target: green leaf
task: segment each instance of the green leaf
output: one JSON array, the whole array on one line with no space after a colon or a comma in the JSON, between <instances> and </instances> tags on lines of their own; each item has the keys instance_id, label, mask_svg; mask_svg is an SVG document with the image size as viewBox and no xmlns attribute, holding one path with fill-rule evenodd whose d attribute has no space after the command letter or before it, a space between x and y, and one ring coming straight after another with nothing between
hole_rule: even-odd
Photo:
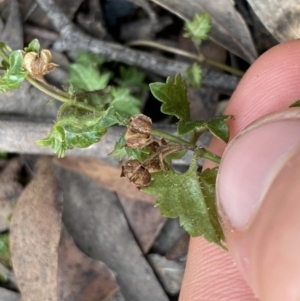
<instances>
[{"instance_id":1,"label":"green leaf","mask_svg":"<svg viewBox=\"0 0 300 301\"><path fill-rule=\"evenodd\" d=\"M149 84L151 92L155 98L162 102L161 111L162 112L168 115L176 116L179 119L185 119L190 120L190 112L189 105L187 97L187 89L186 82L182 78L180 74L176 74L175 81L170 77L168 77L166 83L153 83Z\"/></svg>"},{"instance_id":2,"label":"green leaf","mask_svg":"<svg viewBox=\"0 0 300 301\"><path fill-rule=\"evenodd\" d=\"M208 34L212 27L211 24L211 20L210 15L206 12L200 15L196 14L195 13L194 19L191 21L187 21L184 28L185 30L184 37L191 38L193 42L199 45L200 45L203 40L207 40L208 38Z\"/></svg>"},{"instance_id":3,"label":"green leaf","mask_svg":"<svg viewBox=\"0 0 300 301\"><path fill-rule=\"evenodd\" d=\"M228 125L226 121L233 117L229 115L220 115L222 116L217 116L210 120L207 125L208 126L208 130L217 138L221 140L226 143L228 142L229 138L229 129Z\"/></svg>"},{"instance_id":4,"label":"green leaf","mask_svg":"<svg viewBox=\"0 0 300 301\"><path fill-rule=\"evenodd\" d=\"M194 63L187 68L186 73L187 78L190 85L195 88L200 88L202 80L202 68L196 63Z\"/></svg>"},{"instance_id":5,"label":"green leaf","mask_svg":"<svg viewBox=\"0 0 300 301\"><path fill-rule=\"evenodd\" d=\"M103 64L103 58L95 55L84 52L81 52L78 57L75 63L71 64L70 69L70 76L69 81L75 88L87 91L91 91L104 89L107 85L111 77L111 73L107 71L100 73L99 69L99 65Z\"/></svg>"},{"instance_id":6,"label":"green leaf","mask_svg":"<svg viewBox=\"0 0 300 301\"><path fill-rule=\"evenodd\" d=\"M9 67L5 74L4 75L0 77L0 90L4 91L5 92L12 89L16 89L20 88L20 84L24 81L25 78L27 73L23 70L23 58L22 54L20 50L12 51L9 57Z\"/></svg>"},{"instance_id":7,"label":"green leaf","mask_svg":"<svg viewBox=\"0 0 300 301\"><path fill-rule=\"evenodd\" d=\"M215 170L208 171L202 175L197 172L198 156L196 152L193 157L192 163L188 171L182 174L178 174L173 171L153 173L152 176L153 181L148 187L141 189L145 192L151 195L157 196L156 206L159 206L162 215L167 217L174 218L179 217L180 223L191 236L203 236L206 240L218 244L223 247L221 241L225 239L216 214L214 189L216 174Z\"/></svg>"},{"instance_id":8,"label":"green leaf","mask_svg":"<svg viewBox=\"0 0 300 301\"><path fill-rule=\"evenodd\" d=\"M29 43L28 47L26 47L25 46L24 51L28 53L29 52L34 52L39 53L40 49L40 44L38 40L39 39L34 39Z\"/></svg>"},{"instance_id":9,"label":"green leaf","mask_svg":"<svg viewBox=\"0 0 300 301\"><path fill-rule=\"evenodd\" d=\"M146 76L145 72L143 72L134 67L131 66L127 67L121 66L120 69L120 86L123 87L129 88L136 87L140 88L142 90L147 90L148 88L146 84L144 83Z\"/></svg>"},{"instance_id":10,"label":"green leaf","mask_svg":"<svg viewBox=\"0 0 300 301\"><path fill-rule=\"evenodd\" d=\"M200 131L206 129L207 124L203 121L190 121L190 112L189 103L187 97L187 89L186 82L182 79L180 74L175 76L175 81L170 77L168 77L166 83L154 83L150 84L150 89L154 97L163 103L161 107L162 112L169 115L176 116L179 120L177 127L177 131L179 135L185 135L195 130Z\"/></svg>"},{"instance_id":11,"label":"green leaf","mask_svg":"<svg viewBox=\"0 0 300 301\"><path fill-rule=\"evenodd\" d=\"M111 95L113 96L113 100L112 100L110 105L114 107L116 111L120 112L129 116L134 115L140 114L141 112L140 108L141 104L140 100L130 94L130 90L127 88L115 87L111 87Z\"/></svg>"},{"instance_id":12,"label":"green leaf","mask_svg":"<svg viewBox=\"0 0 300 301\"><path fill-rule=\"evenodd\" d=\"M89 114L81 116L77 116L70 114L61 118L60 120L55 123L50 133L45 139L37 141L36 143L41 146L50 146L55 154L57 152L59 157L63 157L66 151L75 147L81 148L85 148L99 141L106 132L107 128L119 122L120 118L119 114L111 107L98 116L93 115L95 114Z\"/></svg>"},{"instance_id":13,"label":"green leaf","mask_svg":"<svg viewBox=\"0 0 300 301\"><path fill-rule=\"evenodd\" d=\"M194 131L195 130L204 132L207 128L207 123L203 121L192 121L180 120L177 125L177 130L179 135L185 135Z\"/></svg>"},{"instance_id":14,"label":"green leaf","mask_svg":"<svg viewBox=\"0 0 300 301\"><path fill-rule=\"evenodd\" d=\"M300 105L300 100L299 100L295 102L290 105L289 107L299 107Z\"/></svg>"}]
</instances>

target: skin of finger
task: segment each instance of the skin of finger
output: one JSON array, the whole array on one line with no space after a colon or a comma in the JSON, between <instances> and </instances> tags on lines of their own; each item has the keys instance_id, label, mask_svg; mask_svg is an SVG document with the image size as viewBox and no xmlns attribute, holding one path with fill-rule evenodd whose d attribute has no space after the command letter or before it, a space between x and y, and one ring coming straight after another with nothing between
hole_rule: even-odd
<instances>
[{"instance_id":1,"label":"skin of finger","mask_svg":"<svg viewBox=\"0 0 300 301\"><path fill-rule=\"evenodd\" d=\"M257 119L267 114L286 108L292 103L300 98L300 40L294 40L275 46L260 57L248 70L233 94L224 114L234 115L234 119L229 122L230 130L231 134L230 139L232 139L242 130ZM201 238L192 238L190 242L186 269L179 301L198 301L221 300L244 301L252 301L257 300L237 269L229 252L224 252L212 244L208 244ZM218 140L213 139L210 148L211 151L219 155L223 154L226 145ZM204 168L214 167L212 163L206 161Z\"/></svg>"},{"instance_id":2,"label":"skin of finger","mask_svg":"<svg viewBox=\"0 0 300 301\"><path fill-rule=\"evenodd\" d=\"M251 263L249 270L249 277L253 289L262 301L296 301L300 300L300 290L299 283L300 279L299 264L300 242L298 238L299 234L300 222L299 216L300 208L299 196L300 192L299 180L300 176L300 145L298 144L287 156L282 167L273 181L255 218L250 227L240 238L238 242L238 247L248 250L249 257L240 256L241 260L246 257L246 261Z\"/></svg>"}]
</instances>

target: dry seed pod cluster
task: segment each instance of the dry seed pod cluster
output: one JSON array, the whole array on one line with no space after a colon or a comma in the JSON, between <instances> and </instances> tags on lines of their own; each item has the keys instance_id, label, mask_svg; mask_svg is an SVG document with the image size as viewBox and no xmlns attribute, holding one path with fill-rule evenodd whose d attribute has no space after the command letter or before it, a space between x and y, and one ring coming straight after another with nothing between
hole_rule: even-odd
<instances>
[{"instance_id":1,"label":"dry seed pod cluster","mask_svg":"<svg viewBox=\"0 0 300 301\"><path fill-rule=\"evenodd\" d=\"M132 148L142 148L148 144L151 140L152 120L148 117L142 114L137 115L133 116L129 119L129 125L126 134L125 133L126 146Z\"/></svg>"},{"instance_id":2,"label":"dry seed pod cluster","mask_svg":"<svg viewBox=\"0 0 300 301\"><path fill-rule=\"evenodd\" d=\"M33 52L29 52L27 53L23 52L23 66L30 76L42 82L44 82L44 75L48 73L58 66L58 65L52 62L52 56L51 52L47 49L43 49L39 53Z\"/></svg>"},{"instance_id":3,"label":"dry seed pod cluster","mask_svg":"<svg viewBox=\"0 0 300 301\"><path fill-rule=\"evenodd\" d=\"M142 114L137 115L133 116L129 119L129 123L127 131L125 135L126 147L138 149L141 149L146 146L150 149L152 155L158 152L161 146L166 146L167 142L163 139L159 141L151 135L152 127L152 122L150 118ZM145 187L151 184L151 173L158 172L162 170L162 166L166 169L166 164L161 159L154 155L153 159L147 161L142 164L137 160L129 160L124 163L122 167L121 177L126 177L139 188Z\"/></svg>"}]
</instances>

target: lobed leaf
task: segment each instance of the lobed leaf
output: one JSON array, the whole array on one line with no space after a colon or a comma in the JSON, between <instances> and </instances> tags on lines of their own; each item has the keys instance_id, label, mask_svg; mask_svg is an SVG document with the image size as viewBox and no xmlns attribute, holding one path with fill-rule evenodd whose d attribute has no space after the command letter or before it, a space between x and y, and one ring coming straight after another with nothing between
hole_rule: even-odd
<instances>
[{"instance_id":1,"label":"lobed leaf","mask_svg":"<svg viewBox=\"0 0 300 301\"><path fill-rule=\"evenodd\" d=\"M128 115L128 116L135 115L139 114L141 112L140 107L141 109L141 101L132 95L131 96L130 91L128 88L116 87L111 87L111 95L113 96L113 100L111 101L110 105L114 107L116 111Z\"/></svg>"},{"instance_id":2,"label":"lobed leaf","mask_svg":"<svg viewBox=\"0 0 300 301\"><path fill-rule=\"evenodd\" d=\"M196 14L195 13L193 20L191 21L187 21L184 28L185 30L184 37L191 38L193 42L199 45L200 45L203 40L207 40L208 38L208 34L212 28L210 15L206 12L200 15Z\"/></svg>"},{"instance_id":3,"label":"lobed leaf","mask_svg":"<svg viewBox=\"0 0 300 301\"><path fill-rule=\"evenodd\" d=\"M120 69L120 86L123 87L129 88L136 87L140 88L142 90L148 90L148 86L144 83L146 76L145 72L143 72L132 66L127 67L121 66Z\"/></svg>"},{"instance_id":4,"label":"lobed leaf","mask_svg":"<svg viewBox=\"0 0 300 301\"><path fill-rule=\"evenodd\" d=\"M9 66L6 72L3 76L0 77L0 90L4 91L5 92L12 89L16 89L20 88L20 84L24 81L25 78L27 73L24 71L23 66L23 58L22 54L20 50L12 51L9 57Z\"/></svg>"},{"instance_id":5,"label":"lobed leaf","mask_svg":"<svg viewBox=\"0 0 300 301\"><path fill-rule=\"evenodd\" d=\"M174 81L171 77L168 77L166 83L153 83L149 85L152 93L154 97L163 103L161 107L161 112L166 113L164 114L175 116L179 119L183 119L190 120L190 112L189 105L187 97L187 89L186 82L182 78L180 74L177 74Z\"/></svg>"},{"instance_id":6,"label":"lobed leaf","mask_svg":"<svg viewBox=\"0 0 300 301\"><path fill-rule=\"evenodd\" d=\"M173 171L153 173L152 176L153 181L148 187L141 189L145 192L158 198L155 205L159 207L162 215L167 217L174 218L179 217L180 223L191 236L203 236L207 240L215 243L224 248L222 244L224 236L217 217L215 205L215 181L217 173L217 169L208 170L200 174L197 171L198 154L196 152L193 157L192 163L188 171L183 174L178 174Z\"/></svg>"}]
</instances>

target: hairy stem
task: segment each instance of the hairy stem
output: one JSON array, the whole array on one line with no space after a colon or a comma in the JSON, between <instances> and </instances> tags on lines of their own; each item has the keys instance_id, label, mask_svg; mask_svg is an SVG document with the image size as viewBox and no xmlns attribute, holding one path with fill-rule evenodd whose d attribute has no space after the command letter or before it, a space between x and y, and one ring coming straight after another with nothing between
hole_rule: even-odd
<instances>
[{"instance_id":1,"label":"hairy stem","mask_svg":"<svg viewBox=\"0 0 300 301\"><path fill-rule=\"evenodd\" d=\"M47 87L38 82L31 77L27 75L26 78L27 81L42 92L51 97L59 101L64 103L68 103L72 102L72 106L85 110L86 110L94 113L98 111L95 108L83 103L77 102L70 96L66 93L56 88L55 89L59 90L59 94L57 91L53 91L51 90Z\"/></svg>"},{"instance_id":2,"label":"hairy stem","mask_svg":"<svg viewBox=\"0 0 300 301\"><path fill-rule=\"evenodd\" d=\"M190 145L192 144L185 140L168 133L162 131L157 129L152 129L152 134L155 136L159 136L164 138L175 143L177 143L181 145L188 146L192 146Z\"/></svg>"}]
</instances>

